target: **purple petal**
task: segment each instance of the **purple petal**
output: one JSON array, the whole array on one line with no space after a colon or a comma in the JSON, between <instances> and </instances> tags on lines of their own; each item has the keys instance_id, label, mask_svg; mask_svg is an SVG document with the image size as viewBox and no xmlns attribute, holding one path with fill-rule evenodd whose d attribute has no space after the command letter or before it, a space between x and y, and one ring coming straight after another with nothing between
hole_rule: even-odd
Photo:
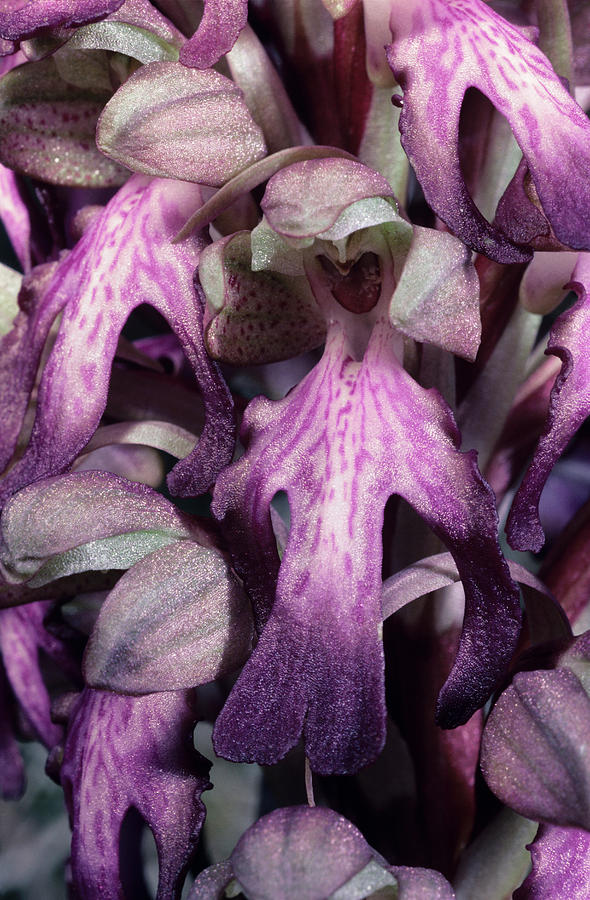
<instances>
[{"instance_id":1,"label":"purple petal","mask_svg":"<svg viewBox=\"0 0 590 900\"><path fill-rule=\"evenodd\" d=\"M590 413L590 373L587 360L587 335L590 322L590 254L582 254L573 273L571 286L578 294L580 298L574 307L561 315L552 327L547 351L562 359L562 369L551 392L551 401L545 432L540 439L529 467L513 502L506 529L510 544L516 549L539 551L544 543L544 533L539 519L538 508L541 493L552 468L579 427Z\"/></svg>"},{"instance_id":2,"label":"purple petal","mask_svg":"<svg viewBox=\"0 0 590 900\"><path fill-rule=\"evenodd\" d=\"M0 160L4 165L30 176L53 184L84 187L111 187L121 185L129 175L126 170L101 154L95 143L95 133L98 117L112 92L99 83L81 88L62 79L54 57L22 65L5 75L0 81Z\"/></svg>"},{"instance_id":3,"label":"purple petal","mask_svg":"<svg viewBox=\"0 0 590 900\"><path fill-rule=\"evenodd\" d=\"M14 452L35 380L44 345L52 325L68 299L59 291L48 291L57 263L47 263L36 267L24 278L18 300L20 309L9 332L0 338L0 419L3 424L0 434L0 469L4 470Z\"/></svg>"},{"instance_id":4,"label":"purple petal","mask_svg":"<svg viewBox=\"0 0 590 900\"><path fill-rule=\"evenodd\" d=\"M369 863L372 856L372 851L359 831L349 822L331 809L296 806L276 810L258 821L242 836L230 858L235 876L247 895L263 900L280 897L284 900L324 900Z\"/></svg>"},{"instance_id":5,"label":"purple petal","mask_svg":"<svg viewBox=\"0 0 590 900\"><path fill-rule=\"evenodd\" d=\"M136 698L86 689L76 705L69 723L61 775L73 831L71 864L75 895L93 900L120 900L123 893L119 872L119 837L122 822L129 809L135 808L153 831L160 865L157 900L179 897L185 872L194 853L205 814L200 794L209 787L206 761L192 747L192 730L197 718L191 706L191 695L185 692L163 693Z\"/></svg>"},{"instance_id":6,"label":"purple petal","mask_svg":"<svg viewBox=\"0 0 590 900\"><path fill-rule=\"evenodd\" d=\"M123 5L124 0L3 0L2 9L0 13L0 36L9 40L18 41L32 36L40 30L60 26L70 27L100 19L113 12Z\"/></svg>"},{"instance_id":7,"label":"purple petal","mask_svg":"<svg viewBox=\"0 0 590 900\"><path fill-rule=\"evenodd\" d=\"M590 755L590 701L578 678L565 668L548 671L522 672L516 675L511 686L501 695L487 722L482 743L481 767L488 785L506 804L528 818L561 825L573 825L587 828L590 824L590 784L587 774Z\"/></svg>"},{"instance_id":8,"label":"purple petal","mask_svg":"<svg viewBox=\"0 0 590 900\"><path fill-rule=\"evenodd\" d=\"M238 668L249 655L253 631L250 604L220 553L191 542L180 542L168 545L141 560L120 579L103 604L85 655L85 678L89 685L127 693L143 693L182 689L207 683Z\"/></svg>"},{"instance_id":9,"label":"purple petal","mask_svg":"<svg viewBox=\"0 0 590 900\"><path fill-rule=\"evenodd\" d=\"M204 71L189 69L176 62L156 62L139 69L123 84L107 104L100 118L96 136L97 145L104 154L136 172L219 186L266 154L264 138L245 104L242 93L232 81L212 70Z\"/></svg>"},{"instance_id":10,"label":"purple petal","mask_svg":"<svg viewBox=\"0 0 590 900\"><path fill-rule=\"evenodd\" d=\"M325 320L319 310L306 278L302 275L296 278L265 271L252 271L252 256L249 232L239 232L212 244L202 252L199 263L199 277L208 302L205 320L206 347L213 358L237 365L261 364L288 359L319 346L325 340Z\"/></svg>"},{"instance_id":11,"label":"purple petal","mask_svg":"<svg viewBox=\"0 0 590 900\"><path fill-rule=\"evenodd\" d=\"M514 893L514 900L584 900L590 895L590 834L585 829L550 826L541 826L535 840L529 847L532 859L532 870L520 889Z\"/></svg>"},{"instance_id":12,"label":"purple petal","mask_svg":"<svg viewBox=\"0 0 590 900\"><path fill-rule=\"evenodd\" d=\"M467 245L503 263L529 260L531 252L519 245L519 236L506 233L488 223L477 210L469 194L461 172L458 150L459 115L466 88L477 87L507 119L522 149L545 214L560 242L577 249L590 247L590 236L587 213L588 201L585 173L589 166L590 122L568 93L542 53L524 35L479 0L448 2L441 0L416 1L408 3L394 2L390 23L395 42L388 48L388 58L396 79L404 90L404 104L400 119L401 140L432 208ZM543 140L549 128L552 141Z\"/></svg>"},{"instance_id":13,"label":"purple petal","mask_svg":"<svg viewBox=\"0 0 590 900\"><path fill-rule=\"evenodd\" d=\"M376 757L384 737L383 654L378 632L381 615L381 535L383 510L389 496L397 492L416 508L451 550L464 583L467 600L463 636L455 665L439 699L439 719L448 727L463 723L487 699L511 658L518 635L520 615L518 593L497 545L497 520L493 498L475 467L473 455L459 453L456 427L440 395L422 390L401 368L392 350L390 328L383 322L374 331L362 364L354 361L339 325L330 333L322 362L280 403L259 399L251 404L244 420L245 457L218 478L212 510L224 523L236 555L236 565L254 601L263 633L217 721L214 736L217 754L239 761L276 762L295 744L304 730L306 751L314 770L324 773L355 771ZM291 508L291 531L273 596L278 562L268 508L274 494L286 490Z\"/></svg>"},{"instance_id":14,"label":"purple petal","mask_svg":"<svg viewBox=\"0 0 590 900\"><path fill-rule=\"evenodd\" d=\"M52 605L47 601L0 611L0 651L10 685L35 735L50 749L62 738L62 728L51 721L50 712L50 699L40 666L39 654L41 650L57 662L62 670L73 678L75 684L80 680L79 672L62 641L50 634L44 627L43 621Z\"/></svg>"},{"instance_id":15,"label":"purple petal","mask_svg":"<svg viewBox=\"0 0 590 900\"><path fill-rule=\"evenodd\" d=\"M90 440L104 411L111 368L120 332L133 308L147 301L167 319L180 342L200 384L206 408L206 428L193 453L177 464L169 479L172 491L197 494L208 489L218 470L228 463L234 449L231 398L218 370L205 353L202 341L202 305L191 280L204 240L199 236L175 246L169 241L201 196L198 187L181 183L135 177L122 188L95 221L59 269L43 304L66 305L59 332L40 384L37 414L28 449L5 479L0 496L5 499L28 482L64 471Z\"/></svg>"},{"instance_id":16,"label":"purple petal","mask_svg":"<svg viewBox=\"0 0 590 900\"><path fill-rule=\"evenodd\" d=\"M31 227L28 209L22 198L18 189L17 177L14 172L0 165L0 217L19 261L25 273L31 272L30 240Z\"/></svg>"},{"instance_id":17,"label":"purple petal","mask_svg":"<svg viewBox=\"0 0 590 900\"><path fill-rule=\"evenodd\" d=\"M203 17L196 32L181 50L180 61L185 66L200 69L206 69L212 66L226 53L232 48L247 21L248 7L247 0L204 0L204 10Z\"/></svg>"},{"instance_id":18,"label":"purple petal","mask_svg":"<svg viewBox=\"0 0 590 900\"><path fill-rule=\"evenodd\" d=\"M271 228L280 235L290 238L306 238L318 235L332 227L343 211L357 201L376 197L393 198L392 189L384 177L360 163L349 159L335 157L330 159L314 159L297 162L282 169L270 179L261 204L262 209ZM314 199L313 205L308 202L311 195Z\"/></svg>"}]
</instances>

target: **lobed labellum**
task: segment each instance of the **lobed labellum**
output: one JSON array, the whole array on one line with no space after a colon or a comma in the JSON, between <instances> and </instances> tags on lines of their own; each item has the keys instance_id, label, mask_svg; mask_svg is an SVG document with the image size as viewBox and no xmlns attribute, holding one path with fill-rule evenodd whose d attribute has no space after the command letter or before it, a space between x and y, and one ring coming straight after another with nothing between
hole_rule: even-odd
<instances>
[{"instance_id":1,"label":"lobed labellum","mask_svg":"<svg viewBox=\"0 0 590 900\"><path fill-rule=\"evenodd\" d=\"M496 538L497 520L492 495L479 476L472 455L457 451L458 435L447 407L436 393L424 391L401 369L392 348L390 328L383 321L374 329L363 362L354 362L341 326L332 325L321 363L281 403L258 399L250 405L244 423L245 456L217 479L212 510L226 528L239 573L254 600L262 635L214 726L214 743L218 754L237 761L277 762L297 741L303 731L306 751L313 769L324 774L354 772L376 757L384 741L383 653L379 636L381 616L381 534L384 505L391 494L401 494L446 542L455 559L467 593L463 635L455 664L439 698L439 721L448 728L466 721L490 694L511 657L520 626L518 592L501 557ZM279 569L269 511L272 497L280 490L287 492L292 515L288 544Z\"/></svg>"}]
</instances>

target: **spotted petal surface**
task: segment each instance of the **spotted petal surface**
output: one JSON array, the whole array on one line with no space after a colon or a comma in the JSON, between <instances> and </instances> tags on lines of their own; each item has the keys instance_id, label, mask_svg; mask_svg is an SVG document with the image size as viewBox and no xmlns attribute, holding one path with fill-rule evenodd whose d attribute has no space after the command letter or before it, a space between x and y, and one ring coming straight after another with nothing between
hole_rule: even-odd
<instances>
[{"instance_id":1,"label":"spotted petal surface","mask_svg":"<svg viewBox=\"0 0 590 900\"><path fill-rule=\"evenodd\" d=\"M176 246L169 243L190 211L200 202L200 189L195 186L138 176L129 180L97 218L64 262L43 301L47 307L64 304L65 308L56 342L44 371L39 390L38 409L28 449L3 482L1 496L3 500L24 485L43 476L63 472L91 438L104 411L111 368L121 330L133 309L144 302L153 305L167 320L179 340L201 387L207 411L205 429L195 450L175 467L169 481L177 493L201 493L209 487L219 468L228 463L233 449L231 398L216 366L209 360L202 342L203 305L193 287L193 272L204 240L197 236Z\"/></svg>"},{"instance_id":2,"label":"spotted petal surface","mask_svg":"<svg viewBox=\"0 0 590 900\"><path fill-rule=\"evenodd\" d=\"M588 191L586 175L590 161L590 123L560 81L544 55L523 34L479 0L393 0L390 25L394 40L387 50L390 67L404 91L404 104L399 123L403 145L432 208L467 245L503 263L529 260L531 251L520 245L512 231L504 232L489 224L478 211L468 193L461 171L458 150L459 113L467 88L476 87L489 98L500 113L506 117L523 152L545 214L560 242L579 250L590 247L590 230L587 217Z\"/></svg>"},{"instance_id":3,"label":"spotted petal surface","mask_svg":"<svg viewBox=\"0 0 590 900\"><path fill-rule=\"evenodd\" d=\"M263 633L218 719L213 737L218 754L239 761L276 762L304 735L306 752L315 771L323 773L352 772L376 758L384 739L383 653L378 631L381 617L381 535L384 507L390 494L401 494L450 547L466 589L466 610L463 636L454 666L439 698L438 720L448 728L465 721L485 701L510 659L519 630L518 592L501 557L496 538L497 520L492 496L475 467L473 455L458 452L458 433L448 409L437 393L424 391L402 370L393 352L391 330L384 320L375 329L362 363L352 360L342 327L333 325L321 363L279 404L260 398L251 403L244 422L245 457L218 478L212 509L224 524L236 552L236 565L254 599ZM278 563L269 513L270 500L280 490L288 493L292 527L273 595Z\"/></svg>"},{"instance_id":4,"label":"spotted petal surface","mask_svg":"<svg viewBox=\"0 0 590 900\"><path fill-rule=\"evenodd\" d=\"M539 551L544 542L544 533L539 519L538 506L542 490L553 467L566 448L570 440L590 412L590 373L587 337L590 324L590 254L582 254L573 273L571 286L580 296L575 306L558 317L551 331L547 350L562 360L562 368L551 392L550 406L544 433L540 439L531 462L514 500L507 525L509 543L516 549Z\"/></svg>"},{"instance_id":5,"label":"spotted petal surface","mask_svg":"<svg viewBox=\"0 0 590 900\"><path fill-rule=\"evenodd\" d=\"M61 777L73 831L71 863L75 896L99 900L120 900L123 894L119 871L119 836L122 822L128 810L133 806L152 829L157 846L160 867L157 900L168 900L179 897L184 875L196 846L206 811L199 795L209 787L207 762L192 747L192 731L196 718L188 692L159 693L137 698L85 689L72 713L67 733Z\"/></svg>"}]
</instances>

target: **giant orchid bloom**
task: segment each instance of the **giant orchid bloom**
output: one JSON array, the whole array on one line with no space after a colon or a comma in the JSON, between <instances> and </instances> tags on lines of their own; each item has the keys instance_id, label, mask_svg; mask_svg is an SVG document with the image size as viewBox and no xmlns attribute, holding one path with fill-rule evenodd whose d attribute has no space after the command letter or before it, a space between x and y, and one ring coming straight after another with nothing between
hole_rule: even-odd
<instances>
[{"instance_id":1,"label":"giant orchid bloom","mask_svg":"<svg viewBox=\"0 0 590 900\"><path fill-rule=\"evenodd\" d=\"M237 566L255 601L262 636L216 723L216 751L233 759L271 763L282 757L303 734L312 769L325 773L356 771L376 756L384 741L383 655L379 634L381 619L381 535L385 503L393 493L405 498L445 542L455 558L465 588L466 608L463 635L457 659L439 699L438 720L448 727L464 722L486 699L511 656L519 628L518 596L496 542L497 519L492 494L479 474L473 455L459 453L459 437L450 410L437 392L423 390L401 366L402 334L391 324L398 314L406 332L420 335L442 284L429 285L422 310L403 310L404 287L412 280L412 260L420 256L422 233L408 251L411 232L382 198L367 206L368 197L391 192L373 171L341 159L296 164L270 180L262 206L278 243L290 239L303 248L303 264L328 332L321 361L283 402L258 399L248 409L242 427L245 457L218 477L213 508L232 541ZM450 256L457 302L467 319L473 283L467 258L448 235L429 234ZM280 569L270 517L270 502L279 491L287 492L292 522ZM298 198L303 185L312 181L318 201L314 227ZM358 226L390 219L391 246L371 228L358 232ZM255 309L272 301L263 283L247 292ZM331 188L338 180L355 196L334 204ZM355 290L355 279L370 266L372 275L363 294ZM207 286L207 261L200 267ZM470 353L468 332L464 352Z\"/></svg>"}]
</instances>

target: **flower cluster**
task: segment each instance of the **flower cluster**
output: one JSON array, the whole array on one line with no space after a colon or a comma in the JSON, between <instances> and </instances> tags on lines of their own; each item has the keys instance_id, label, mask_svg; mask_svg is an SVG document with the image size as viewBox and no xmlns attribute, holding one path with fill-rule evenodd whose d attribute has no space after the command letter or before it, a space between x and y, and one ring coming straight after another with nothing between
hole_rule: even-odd
<instances>
[{"instance_id":1,"label":"flower cluster","mask_svg":"<svg viewBox=\"0 0 590 900\"><path fill-rule=\"evenodd\" d=\"M148 897L139 850L147 829L154 836L158 860L157 898L281 900L360 900L364 898L569 900L590 897L590 503L584 504L584 421L590 413L590 119L590 4L576 0L74 0L3 0L0 11L0 216L10 245L0 274L0 790L7 800L22 796L26 777L18 741L37 740L48 750L47 773L62 787L73 836L66 877L72 898L118 900ZM217 760L214 773L195 743L210 723ZM217 791L226 804L226 825L214 821ZM231 804L248 795L251 813L234 816ZM220 827L233 838L222 854L215 850Z\"/></svg>"}]
</instances>

